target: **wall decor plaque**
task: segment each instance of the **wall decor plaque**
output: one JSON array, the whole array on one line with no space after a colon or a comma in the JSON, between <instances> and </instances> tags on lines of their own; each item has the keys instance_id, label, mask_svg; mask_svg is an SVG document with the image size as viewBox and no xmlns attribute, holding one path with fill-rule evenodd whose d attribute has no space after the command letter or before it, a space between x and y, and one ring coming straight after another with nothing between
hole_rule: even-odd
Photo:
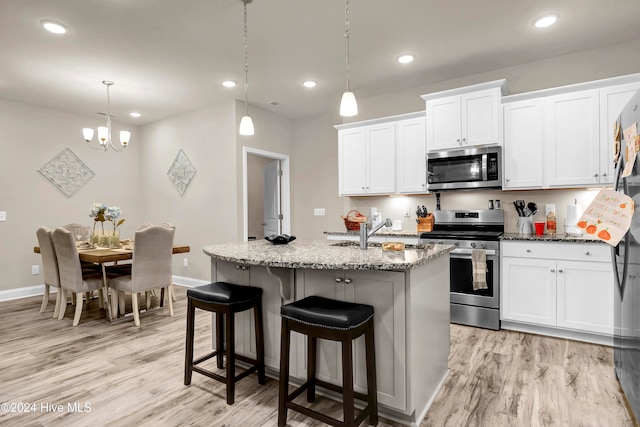
<instances>
[{"instance_id":1,"label":"wall decor plaque","mask_svg":"<svg viewBox=\"0 0 640 427\"><path fill-rule=\"evenodd\" d=\"M182 149L180 149L167 173L170 180L180 195L183 196L193 179L197 171L196 169Z\"/></svg>"},{"instance_id":2,"label":"wall decor plaque","mask_svg":"<svg viewBox=\"0 0 640 427\"><path fill-rule=\"evenodd\" d=\"M38 172L63 193L69 197L77 191L95 176L94 172L85 164L68 148L66 148L39 169Z\"/></svg>"}]
</instances>

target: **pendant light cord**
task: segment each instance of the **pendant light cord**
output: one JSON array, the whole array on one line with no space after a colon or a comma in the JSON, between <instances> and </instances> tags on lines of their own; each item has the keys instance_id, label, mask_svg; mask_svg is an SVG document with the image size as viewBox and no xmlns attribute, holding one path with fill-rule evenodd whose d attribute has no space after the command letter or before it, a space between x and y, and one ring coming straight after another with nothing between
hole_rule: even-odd
<instances>
[{"instance_id":1,"label":"pendant light cord","mask_svg":"<svg viewBox=\"0 0 640 427\"><path fill-rule=\"evenodd\" d=\"M346 42L346 71L347 69L346 81L347 91L350 91L350 53L349 44L350 46L349 39L350 35L349 28L349 0L345 0L345 32L344 34Z\"/></svg>"},{"instance_id":2,"label":"pendant light cord","mask_svg":"<svg viewBox=\"0 0 640 427\"><path fill-rule=\"evenodd\" d=\"M244 61L245 83L245 103L246 115L248 115L248 55L247 32L247 0L243 0L244 14Z\"/></svg>"}]
</instances>

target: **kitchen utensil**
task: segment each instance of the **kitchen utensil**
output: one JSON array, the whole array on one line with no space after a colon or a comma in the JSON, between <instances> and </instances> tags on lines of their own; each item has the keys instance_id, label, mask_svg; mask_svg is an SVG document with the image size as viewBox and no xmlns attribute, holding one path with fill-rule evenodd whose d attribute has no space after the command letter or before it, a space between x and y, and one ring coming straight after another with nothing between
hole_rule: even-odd
<instances>
[{"instance_id":1,"label":"kitchen utensil","mask_svg":"<svg viewBox=\"0 0 640 427\"><path fill-rule=\"evenodd\" d=\"M528 217L532 216L532 212L529 208L525 206L522 210L523 214L524 217Z\"/></svg>"},{"instance_id":2,"label":"kitchen utensil","mask_svg":"<svg viewBox=\"0 0 640 427\"><path fill-rule=\"evenodd\" d=\"M537 211L537 204L533 202L529 202L527 205L527 206L532 213L531 214L532 217Z\"/></svg>"}]
</instances>

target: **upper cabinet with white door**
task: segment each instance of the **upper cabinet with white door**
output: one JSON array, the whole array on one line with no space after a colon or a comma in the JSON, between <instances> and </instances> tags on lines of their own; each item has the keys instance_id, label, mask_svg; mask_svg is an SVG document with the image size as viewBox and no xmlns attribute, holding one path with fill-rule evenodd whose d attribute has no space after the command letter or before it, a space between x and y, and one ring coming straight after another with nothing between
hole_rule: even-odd
<instances>
[{"instance_id":1,"label":"upper cabinet with white door","mask_svg":"<svg viewBox=\"0 0 640 427\"><path fill-rule=\"evenodd\" d=\"M380 195L402 193L412 194L419 193L427 193L426 178L426 158L424 112L406 114L334 126L338 130L339 152L339 196Z\"/></svg>"},{"instance_id":2,"label":"upper cabinet with white door","mask_svg":"<svg viewBox=\"0 0 640 427\"><path fill-rule=\"evenodd\" d=\"M613 123L633 94L640 89L640 74L625 76L503 97L504 121L504 189L571 188L599 185L610 186L613 182L614 167L613 160Z\"/></svg>"},{"instance_id":3,"label":"upper cabinet with white door","mask_svg":"<svg viewBox=\"0 0 640 427\"><path fill-rule=\"evenodd\" d=\"M502 123L501 118L501 97L506 91L506 84L504 79L430 94L421 96L426 102L426 127L427 151L432 151L488 145L497 145L501 144Z\"/></svg>"},{"instance_id":4,"label":"upper cabinet with white door","mask_svg":"<svg viewBox=\"0 0 640 427\"><path fill-rule=\"evenodd\" d=\"M601 122L600 131L600 182L604 184L612 184L614 177L614 149L613 145L614 137L614 123L622 110L631 98L640 88L640 81L636 82L606 87L600 90L600 118Z\"/></svg>"}]
</instances>

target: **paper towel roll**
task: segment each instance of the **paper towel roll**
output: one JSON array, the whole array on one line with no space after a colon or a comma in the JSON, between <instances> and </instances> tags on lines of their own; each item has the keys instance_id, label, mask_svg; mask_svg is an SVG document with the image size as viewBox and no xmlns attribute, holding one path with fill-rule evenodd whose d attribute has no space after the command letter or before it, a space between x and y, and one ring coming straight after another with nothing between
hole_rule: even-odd
<instances>
[{"instance_id":1,"label":"paper towel roll","mask_svg":"<svg viewBox=\"0 0 640 427\"><path fill-rule=\"evenodd\" d=\"M582 234L582 230L576 225L579 220L583 214L583 209L582 205L578 204L567 205L566 225L565 234Z\"/></svg>"}]
</instances>

